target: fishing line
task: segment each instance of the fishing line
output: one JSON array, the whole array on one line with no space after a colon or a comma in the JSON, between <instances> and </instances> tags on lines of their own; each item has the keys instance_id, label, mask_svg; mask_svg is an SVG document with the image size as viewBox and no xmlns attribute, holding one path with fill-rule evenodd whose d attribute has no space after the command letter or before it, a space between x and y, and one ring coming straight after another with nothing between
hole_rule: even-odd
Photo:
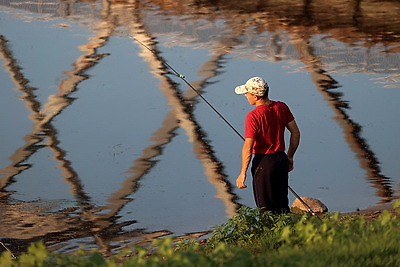
<instances>
[{"instance_id":1,"label":"fishing line","mask_svg":"<svg viewBox=\"0 0 400 267\"><path fill-rule=\"evenodd\" d=\"M208 100L203 97L201 93L197 90L186 80L184 75L179 74L175 69L166 62L162 62L171 70L172 70L173 74L180 78L198 95L215 113L233 130L237 135L241 137L244 142L244 139L238 131L226 120L222 114L209 103ZM136 38L129 34L125 33L122 33L133 39L141 45L152 53L156 55L157 55L157 52L146 45L142 42L136 39Z\"/></svg>"},{"instance_id":2,"label":"fishing line","mask_svg":"<svg viewBox=\"0 0 400 267\"><path fill-rule=\"evenodd\" d=\"M203 97L201 93L197 90L186 80L184 75L182 75L179 73L171 66L166 62L162 62L173 72L173 74L182 79L200 98L219 116L244 142L246 140L245 139L225 118L220 112L209 103L207 99ZM118 31L118 32L123 34L131 38L155 55L157 55L157 51L154 50L149 47L142 42L137 39L130 34L124 32ZM311 214L315 216L316 214L306 202L288 185L288 189L295 195ZM317 218L319 218L318 215Z\"/></svg>"}]
</instances>

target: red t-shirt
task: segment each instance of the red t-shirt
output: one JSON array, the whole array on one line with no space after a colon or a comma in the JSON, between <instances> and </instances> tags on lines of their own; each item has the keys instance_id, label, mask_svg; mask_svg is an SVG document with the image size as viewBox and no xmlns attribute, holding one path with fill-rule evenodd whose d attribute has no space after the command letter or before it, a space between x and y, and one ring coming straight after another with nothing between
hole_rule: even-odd
<instances>
[{"instance_id":1,"label":"red t-shirt","mask_svg":"<svg viewBox=\"0 0 400 267\"><path fill-rule=\"evenodd\" d=\"M251 138L255 139L253 150L253 154L271 154L282 151L285 151L285 146L284 133L286 125L295 119L289 108L285 103L278 101L271 101L270 105L262 105L258 106L247 114L245 122L245 138Z\"/></svg>"}]
</instances>

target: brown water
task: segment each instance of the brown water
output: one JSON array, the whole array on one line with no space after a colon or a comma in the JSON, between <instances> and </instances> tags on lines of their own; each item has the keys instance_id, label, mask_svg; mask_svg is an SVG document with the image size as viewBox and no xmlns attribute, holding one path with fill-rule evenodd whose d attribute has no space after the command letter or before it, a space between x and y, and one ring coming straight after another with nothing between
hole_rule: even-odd
<instances>
[{"instance_id":1,"label":"brown water","mask_svg":"<svg viewBox=\"0 0 400 267\"><path fill-rule=\"evenodd\" d=\"M23 251L30 242L42 240L53 250L73 251L80 245L97 248L104 254L110 254L133 244L144 244L156 238L169 235L185 238L199 237L234 214L239 205L254 206L251 189L239 190L234 187L240 164L241 139L184 81L189 83L241 133L245 114L252 108L245 99L233 93L233 88L253 76L264 76L271 88L271 98L288 102L302 131L301 145L296 155L295 170L291 173L290 185L299 195L319 198L332 211L349 211L395 200L399 197L399 149L400 47L400 3L391 1L282 1L254 6L253 1L179 1L92 2L46 1L30 2L0 1L0 60L2 68L0 98L0 240L16 253ZM174 74L185 75L185 81Z\"/></svg>"}]
</instances>

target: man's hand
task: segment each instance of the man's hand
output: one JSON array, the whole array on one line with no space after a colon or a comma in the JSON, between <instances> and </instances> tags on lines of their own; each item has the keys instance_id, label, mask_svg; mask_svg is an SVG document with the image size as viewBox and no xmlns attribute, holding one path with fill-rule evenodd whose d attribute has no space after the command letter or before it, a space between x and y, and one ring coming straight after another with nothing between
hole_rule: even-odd
<instances>
[{"instance_id":1,"label":"man's hand","mask_svg":"<svg viewBox=\"0 0 400 267\"><path fill-rule=\"evenodd\" d=\"M294 168L294 162L293 158L288 157L290 158L288 158L289 162L289 165L288 172L292 171Z\"/></svg>"},{"instance_id":2,"label":"man's hand","mask_svg":"<svg viewBox=\"0 0 400 267\"><path fill-rule=\"evenodd\" d=\"M246 174L240 174L236 180L236 184L238 188L243 189L247 187L245 184L246 176Z\"/></svg>"}]
</instances>

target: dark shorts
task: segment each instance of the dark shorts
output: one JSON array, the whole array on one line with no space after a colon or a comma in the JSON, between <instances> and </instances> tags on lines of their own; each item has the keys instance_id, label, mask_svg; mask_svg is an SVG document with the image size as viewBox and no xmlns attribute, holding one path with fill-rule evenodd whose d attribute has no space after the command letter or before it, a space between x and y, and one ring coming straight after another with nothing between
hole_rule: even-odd
<instances>
[{"instance_id":1,"label":"dark shorts","mask_svg":"<svg viewBox=\"0 0 400 267\"><path fill-rule=\"evenodd\" d=\"M262 211L271 211L274 213L285 213L290 212L288 204L288 175L289 161L285 152L276 152L278 153L263 155L265 154L255 154L252 162L252 166L251 170L253 178L253 191L256 204Z\"/></svg>"}]
</instances>

